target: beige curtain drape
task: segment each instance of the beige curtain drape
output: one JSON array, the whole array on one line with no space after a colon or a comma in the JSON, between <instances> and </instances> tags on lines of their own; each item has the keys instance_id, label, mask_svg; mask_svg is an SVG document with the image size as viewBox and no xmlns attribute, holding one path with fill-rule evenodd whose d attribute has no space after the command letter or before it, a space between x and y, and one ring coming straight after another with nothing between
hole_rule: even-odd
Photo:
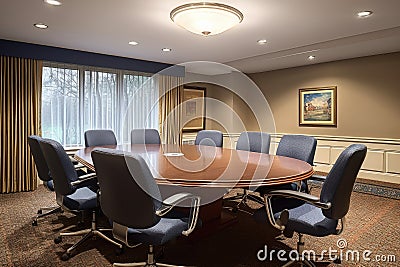
<instances>
[{"instance_id":1,"label":"beige curtain drape","mask_svg":"<svg viewBox=\"0 0 400 267\"><path fill-rule=\"evenodd\" d=\"M160 95L159 116L161 140L163 144L181 144L182 133L181 132L181 124L182 110L181 105L183 90L183 77L167 76L159 75L158 80Z\"/></svg>"},{"instance_id":2,"label":"beige curtain drape","mask_svg":"<svg viewBox=\"0 0 400 267\"><path fill-rule=\"evenodd\" d=\"M25 191L30 191L37 188L37 177L34 163L30 153L27 141L28 136L34 134L39 134L40 126L41 92L42 62L37 60L1 56L0 83L0 116L1 120L0 125L1 134L0 149L0 177L1 181L0 188L0 193L5 193Z\"/></svg>"}]
</instances>

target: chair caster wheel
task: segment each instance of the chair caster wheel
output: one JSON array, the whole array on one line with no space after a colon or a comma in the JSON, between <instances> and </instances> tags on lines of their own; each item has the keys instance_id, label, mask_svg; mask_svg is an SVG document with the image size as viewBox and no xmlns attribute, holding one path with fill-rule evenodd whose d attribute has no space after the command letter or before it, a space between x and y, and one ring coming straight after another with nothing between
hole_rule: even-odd
<instances>
[{"instance_id":1,"label":"chair caster wheel","mask_svg":"<svg viewBox=\"0 0 400 267\"><path fill-rule=\"evenodd\" d=\"M67 261L70 257L70 254L66 252L67 253L65 253L61 256L61 260L63 261Z\"/></svg>"},{"instance_id":2,"label":"chair caster wheel","mask_svg":"<svg viewBox=\"0 0 400 267\"><path fill-rule=\"evenodd\" d=\"M37 212L37 214L40 214L38 215L42 214L42 210L40 208Z\"/></svg>"},{"instance_id":3,"label":"chair caster wheel","mask_svg":"<svg viewBox=\"0 0 400 267\"><path fill-rule=\"evenodd\" d=\"M38 225L37 220L33 220L35 221L32 221L32 226L37 226Z\"/></svg>"},{"instance_id":4,"label":"chair caster wheel","mask_svg":"<svg viewBox=\"0 0 400 267\"><path fill-rule=\"evenodd\" d=\"M124 253L124 248L123 247L119 248L119 247L115 249L115 254L118 256Z\"/></svg>"},{"instance_id":5,"label":"chair caster wheel","mask_svg":"<svg viewBox=\"0 0 400 267\"><path fill-rule=\"evenodd\" d=\"M62 238L63 237L59 236L55 238L54 239L54 243L57 244L61 243L62 242Z\"/></svg>"}]
</instances>

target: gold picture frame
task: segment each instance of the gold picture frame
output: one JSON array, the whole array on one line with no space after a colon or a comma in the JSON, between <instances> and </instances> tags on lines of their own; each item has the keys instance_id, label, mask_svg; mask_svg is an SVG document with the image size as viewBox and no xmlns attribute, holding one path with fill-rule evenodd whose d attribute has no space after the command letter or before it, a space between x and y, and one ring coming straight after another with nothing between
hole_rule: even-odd
<instances>
[{"instance_id":1,"label":"gold picture frame","mask_svg":"<svg viewBox=\"0 0 400 267\"><path fill-rule=\"evenodd\" d=\"M299 89L299 126L316 126L337 127L337 86L329 86L325 87L309 88Z\"/></svg>"},{"instance_id":2,"label":"gold picture frame","mask_svg":"<svg viewBox=\"0 0 400 267\"><path fill-rule=\"evenodd\" d=\"M205 98L206 88L202 87L192 86L184 86L183 91L183 102L182 109L183 107L182 117L183 127L182 129L184 132L197 131L205 129Z\"/></svg>"}]
</instances>

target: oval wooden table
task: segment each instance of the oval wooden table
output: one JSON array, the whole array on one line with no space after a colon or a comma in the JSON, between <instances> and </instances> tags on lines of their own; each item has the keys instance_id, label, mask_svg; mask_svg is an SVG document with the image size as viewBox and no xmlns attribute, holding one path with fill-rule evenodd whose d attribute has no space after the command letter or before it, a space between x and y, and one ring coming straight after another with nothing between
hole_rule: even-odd
<instances>
[{"instance_id":1,"label":"oval wooden table","mask_svg":"<svg viewBox=\"0 0 400 267\"><path fill-rule=\"evenodd\" d=\"M127 153L139 154L144 158L157 182L161 187L161 192L170 191L165 196L184 190L195 194L199 194L202 198L202 205L199 216L202 220L203 226L197 235L203 236L221 229L235 222L237 217L222 210L222 199L227 190L233 188L255 188L259 186L275 185L293 182L298 182L311 176L314 172L313 168L307 163L296 159L280 156L208 146L186 145L116 145L103 147L121 150ZM91 147L78 150L74 158L91 170L95 171L90 153L97 147Z\"/></svg>"},{"instance_id":2,"label":"oval wooden table","mask_svg":"<svg viewBox=\"0 0 400 267\"><path fill-rule=\"evenodd\" d=\"M296 159L280 156L223 148L207 146L187 145L176 146L172 145L114 145L104 147L121 150L130 153L141 155L149 166L152 173L156 179L158 184L178 185L188 187L198 187L202 186L218 188L243 188L251 186L254 187L262 185L274 185L292 182L296 182L310 177L314 172L312 167L307 163ZM91 151L96 147L90 147L79 150L74 157L85 166L94 171L94 167L91 157Z\"/></svg>"}]
</instances>

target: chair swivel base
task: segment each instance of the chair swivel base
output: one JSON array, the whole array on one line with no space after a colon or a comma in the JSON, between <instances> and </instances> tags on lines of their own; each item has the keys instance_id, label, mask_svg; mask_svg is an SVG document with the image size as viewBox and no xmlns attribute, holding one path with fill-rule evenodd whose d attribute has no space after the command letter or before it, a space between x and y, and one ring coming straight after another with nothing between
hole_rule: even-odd
<instances>
[{"instance_id":1,"label":"chair swivel base","mask_svg":"<svg viewBox=\"0 0 400 267\"><path fill-rule=\"evenodd\" d=\"M38 224L37 222L39 218L40 218L53 214L58 213L62 213L63 211L60 206L55 206L57 207L48 207L42 208L38 210L37 215L33 220L32 222L32 226L37 226ZM47 212L43 213L44 210L48 210Z\"/></svg>"},{"instance_id":2,"label":"chair swivel base","mask_svg":"<svg viewBox=\"0 0 400 267\"><path fill-rule=\"evenodd\" d=\"M62 242L62 237L65 236L74 236L83 235L83 237L77 242L69 248L66 251L60 258L64 261L68 260L71 256L73 251L80 245L90 238L96 236L98 236L111 243L117 246L118 247L117 252L118 255L120 251L122 253L123 245L113 240L104 234L102 233L108 231L112 231L112 229L97 229L96 226L96 222L95 211L93 211L92 221L92 225L90 229L86 229L74 232L63 232L59 234L59 236L54 239L54 243L58 244L58 243Z\"/></svg>"},{"instance_id":3,"label":"chair swivel base","mask_svg":"<svg viewBox=\"0 0 400 267\"><path fill-rule=\"evenodd\" d=\"M230 210L235 213L239 211L240 211L251 214L252 216L252 213L251 213L240 208L240 207L242 204L248 207L247 200L250 200L262 205L266 204L262 201L262 199L254 195L253 195L246 192L243 194L239 194L235 196L224 199L229 201L231 200L235 200L240 199L240 201L233 207Z\"/></svg>"},{"instance_id":4,"label":"chair swivel base","mask_svg":"<svg viewBox=\"0 0 400 267\"><path fill-rule=\"evenodd\" d=\"M149 267L178 267L180 266L160 263L156 263L154 257L153 247L151 244L149 247L149 250L146 262L128 263L114 263L113 266L116 267L132 267L136 266Z\"/></svg>"}]
</instances>

